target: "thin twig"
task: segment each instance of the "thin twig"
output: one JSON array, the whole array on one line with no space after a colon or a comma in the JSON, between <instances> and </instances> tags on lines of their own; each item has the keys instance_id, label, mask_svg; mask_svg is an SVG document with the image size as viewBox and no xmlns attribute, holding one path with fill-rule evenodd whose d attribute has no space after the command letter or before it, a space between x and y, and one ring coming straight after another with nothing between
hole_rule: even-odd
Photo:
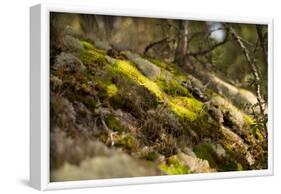
<instances>
[{"instance_id":1,"label":"thin twig","mask_svg":"<svg viewBox=\"0 0 281 194\"><path fill-rule=\"evenodd\" d=\"M254 84L256 89L257 101L258 99L258 104L261 114L265 115L265 112L263 104L264 100L262 99L261 92L261 87L260 85L261 79L258 72L258 68L254 61L250 56L249 50L246 47L240 37L231 26L229 27L230 31L231 35L232 35L242 50L245 57L247 61L250 66L251 70L255 80ZM266 123L263 123L264 126L263 135L265 139L267 136L267 128Z\"/></svg>"},{"instance_id":2,"label":"thin twig","mask_svg":"<svg viewBox=\"0 0 281 194\"><path fill-rule=\"evenodd\" d=\"M149 50L153 47L159 44L163 44L161 43L172 41L167 39L169 39L169 37L166 37L162 39L151 43L145 47L145 49L143 53L144 53L145 56Z\"/></svg>"},{"instance_id":3,"label":"thin twig","mask_svg":"<svg viewBox=\"0 0 281 194\"><path fill-rule=\"evenodd\" d=\"M263 58L265 65L268 65L268 61L267 50L265 47L264 42L264 37L262 33L262 30L260 25L256 25L256 30L258 35L258 39L261 47L262 49Z\"/></svg>"},{"instance_id":4,"label":"thin twig","mask_svg":"<svg viewBox=\"0 0 281 194\"><path fill-rule=\"evenodd\" d=\"M198 36L202 34L205 34L207 32L198 31L200 32L195 32L189 36L191 37L188 39L188 42L191 42L193 38L194 39L197 35ZM213 30L210 30L207 35L207 37L211 36L212 33L217 31L224 30L226 29L223 27L219 27L221 28L217 28Z\"/></svg>"},{"instance_id":5,"label":"thin twig","mask_svg":"<svg viewBox=\"0 0 281 194\"><path fill-rule=\"evenodd\" d=\"M115 142L114 141L114 136L116 133L117 132L113 132L110 128L109 129L105 122L103 118L101 116L101 121L110 138L111 144L111 146L114 146Z\"/></svg>"},{"instance_id":6,"label":"thin twig","mask_svg":"<svg viewBox=\"0 0 281 194\"><path fill-rule=\"evenodd\" d=\"M217 48L223 45L228 42L228 38L226 37L223 41L213 45L209 48L207 49L196 52L192 52L185 54L188 56L196 56L205 55L211 52Z\"/></svg>"}]
</instances>

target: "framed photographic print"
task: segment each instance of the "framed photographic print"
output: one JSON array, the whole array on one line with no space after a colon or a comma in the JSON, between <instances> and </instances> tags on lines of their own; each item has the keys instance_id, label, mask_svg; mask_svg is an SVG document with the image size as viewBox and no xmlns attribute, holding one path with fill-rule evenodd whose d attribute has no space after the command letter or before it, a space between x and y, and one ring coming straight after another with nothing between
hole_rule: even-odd
<instances>
[{"instance_id":1,"label":"framed photographic print","mask_svg":"<svg viewBox=\"0 0 281 194\"><path fill-rule=\"evenodd\" d=\"M30 169L30 185L41 190L153 183L273 175L273 90L273 63L272 59L273 19L265 19L196 15L186 13L112 9L92 7L75 7L43 4L32 7L30 16L31 72L30 86L31 90Z\"/></svg>"}]
</instances>

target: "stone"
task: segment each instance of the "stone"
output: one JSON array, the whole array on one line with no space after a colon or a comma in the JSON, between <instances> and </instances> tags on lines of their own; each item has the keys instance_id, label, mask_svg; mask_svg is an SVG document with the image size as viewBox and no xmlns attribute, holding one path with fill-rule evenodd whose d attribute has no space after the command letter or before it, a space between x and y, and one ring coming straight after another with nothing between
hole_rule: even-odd
<instances>
[{"instance_id":1,"label":"stone","mask_svg":"<svg viewBox=\"0 0 281 194\"><path fill-rule=\"evenodd\" d=\"M138 177L141 176L149 176L153 175L150 169L140 164L136 161L126 154L116 152L110 156L106 157L102 156L90 158L85 160L81 162L79 166L73 165L66 163L58 170L54 170L51 174L51 181L64 181L87 180L112 178Z\"/></svg>"},{"instance_id":2,"label":"stone","mask_svg":"<svg viewBox=\"0 0 281 194\"><path fill-rule=\"evenodd\" d=\"M216 170L210 167L208 161L192 156L183 153L179 153L177 156L178 158L183 164L188 166L190 170L194 173L200 173L215 172Z\"/></svg>"},{"instance_id":3,"label":"stone","mask_svg":"<svg viewBox=\"0 0 281 194\"><path fill-rule=\"evenodd\" d=\"M122 52L129 60L133 62L142 73L147 77L152 80L156 80L160 75L161 73L161 69L157 66L146 59L143 58L137 54L133 53L129 51L124 51L126 52Z\"/></svg>"}]
</instances>

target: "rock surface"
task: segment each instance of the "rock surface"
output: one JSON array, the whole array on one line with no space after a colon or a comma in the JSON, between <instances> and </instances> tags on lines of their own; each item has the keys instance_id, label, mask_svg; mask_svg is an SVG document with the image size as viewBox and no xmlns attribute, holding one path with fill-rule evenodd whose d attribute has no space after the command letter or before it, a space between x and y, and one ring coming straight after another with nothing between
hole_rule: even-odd
<instances>
[{"instance_id":1,"label":"rock surface","mask_svg":"<svg viewBox=\"0 0 281 194\"><path fill-rule=\"evenodd\" d=\"M255 97L251 92L239 89L224 81L212 73L204 73L204 78L190 75L175 65L157 59L147 58L130 51L118 51L118 55L109 55L103 46L96 47L93 43L66 35L62 52L55 56L54 64L51 64L51 116L50 120L51 130L51 180L56 181L113 178L160 175L219 172L224 171L263 169L267 167L266 160L267 153L264 145L264 141L255 122L241 107L246 103L255 103Z\"/></svg>"}]
</instances>

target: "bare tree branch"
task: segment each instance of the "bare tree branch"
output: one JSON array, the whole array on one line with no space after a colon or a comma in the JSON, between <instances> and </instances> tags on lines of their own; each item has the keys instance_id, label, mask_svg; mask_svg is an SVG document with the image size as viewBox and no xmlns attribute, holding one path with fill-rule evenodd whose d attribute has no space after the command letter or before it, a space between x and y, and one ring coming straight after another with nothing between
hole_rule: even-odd
<instances>
[{"instance_id":1,"label":"bare tree branch","mask_svg":"<svg viewBox=\"0 0 281 194\"><path fill-rule=\"evenodd\" d=\"M256 29L258 36L259 43L262 49L263 59L265 64L268 65L268 61L267 50L265 47L264 42L264 40L265 42L264 37L262 33L262 29L260 25L256 25Z\"/></svg>"},{"instance_id":2,"label":"bare tree branch","mask_svg":"<svg viewBox=\"0 0 281 194\"><path fill-rule=\"evenodd\" d=\"M145 56L149 50L155 46L161 44L165 42L167 42L172 41L168 38L170 37L166 37L162 39L151 43L145 47L145 49L143 53L144 53Z\"/></svg>"},{"instance_id":3,"label":"bare tree branch","mask_svg":"<svg viewBox=\"0 0 281 194\"><path fill-rule=\"evenodd\" d=\"M254 84L256 89L256 93L258 102L258 104L261 114L265 115L265 112L263 104L264 100L262 99L261 92L261 87L260 82L261 84L261 79L259 73L257 65L255 64L253 59L251 58L249 50L247 48L241 38L230 25L229 29L231 30L229 30L231 34L234 38L242 50L245 57L247 61L250 66L251 70L255 80ZM264 129L262 132L262 133L265 139L267 136L267 128L266 123L263 123L264 127Z\"/></svg>"},{"instance_id":4,"label":"bare tree branch","mask_svg":"<svg viewBox=\"0 0 281 194\"><path fill-rule=\"evenodd\" d=\"M228 40L228 33L226 33L226 36L224 40L223 41L213 45L207 49L196 52L190 52L185 55L189 56L196 56L205 55L212 51L228 42L229 38Z\"/></svg>"},{"instance_id":5,"label":"bare tree branch","mask_svg":"<svg viewBox=\"0 0 281 194\"><path fill-rule=\"evenodd\" d=\"M188 40L189 43L196 37L202 34L204 35L206 32L202 31L198 31L200 32L195 32L191 34ZM219 27L221 28L217 28L213 30L210 30L207 35L207 37L211 36L212 33L217 31L224 30L226 29L223 27Z\"/></svg>"}]
</instances>

